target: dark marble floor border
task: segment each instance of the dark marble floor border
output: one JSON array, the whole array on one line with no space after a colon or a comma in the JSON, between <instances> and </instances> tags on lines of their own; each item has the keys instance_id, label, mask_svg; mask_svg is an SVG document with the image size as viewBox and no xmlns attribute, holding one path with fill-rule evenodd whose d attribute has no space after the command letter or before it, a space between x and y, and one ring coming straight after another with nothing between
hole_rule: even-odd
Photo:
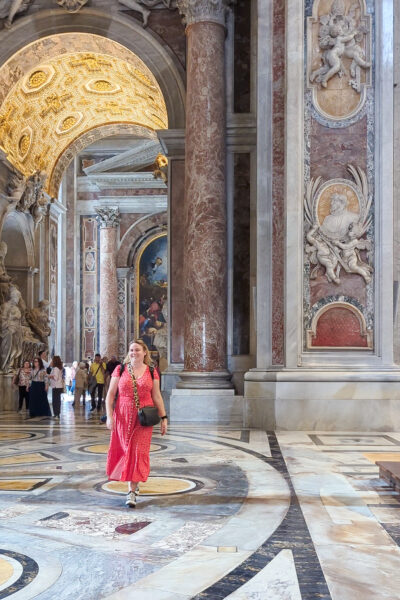
<instances>
[{"instance_id":1,"label":"dark marble floor border","mask_svg":"<svg viewBox=\"0 0 400 600\"><path fill-rule=\"evenodd\" d=\"M192 600L222 600L238 589L250 580L263 569L284 549L290 549L293 554L299 586L303 600L332 600L317 554L282 454L278 441L274 432L267 432L272 457L267 457L253 450L240 447L214 439L214 443L239 450L251 455L270 465L282 475L289 487L291 496L289 510L281 523L269 539L263 544L246 560L218 581L192 598ZM210 440L210 436L193 435L176 432L172 435L190 438Z\"/></svg>"},{"instance_id":2,"label":"dark marble floor border","mask_svg":"<svg viewBox=\"0 0 400 600\"><path fill-rule=\"evenodd\" d=\"M0 549L0 558L2 555L13 559L20 563L23 569L21 576L12 584L6 588L0 591L0 600L8 597L23 589L33 581L39 572L39 566L33 559L25 555L5 549Z\"/></svg>"}]
</instances>

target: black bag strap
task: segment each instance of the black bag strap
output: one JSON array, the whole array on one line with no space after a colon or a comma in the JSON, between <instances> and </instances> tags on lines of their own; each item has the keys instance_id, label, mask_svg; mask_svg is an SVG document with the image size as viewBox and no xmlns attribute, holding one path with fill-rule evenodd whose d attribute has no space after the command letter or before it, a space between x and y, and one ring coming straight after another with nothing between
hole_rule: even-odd
<instances>
[{"instance_id":1,"label":"black bag strap","mask_svg":"<svg viewBox=\"0 0 400 600\"><path fill-rule=\"evenodd\" d=\"M149 370L152 378L154 381L154 366L149 366ZM125 367L125 363L123 363L120 368L119 378L120 377L121 377L123 373Z\"/></svg>"}]
</instances>

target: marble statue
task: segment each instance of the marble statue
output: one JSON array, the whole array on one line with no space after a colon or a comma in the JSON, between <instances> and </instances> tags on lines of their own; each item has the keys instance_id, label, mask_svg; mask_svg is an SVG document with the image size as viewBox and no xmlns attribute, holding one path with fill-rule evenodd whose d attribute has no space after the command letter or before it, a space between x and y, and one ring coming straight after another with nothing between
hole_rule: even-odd
<instances>
[{"instance_id":1,"label":"marble statue","mask_svg":"<svg viewBox=\"0 0 400 600\"><path fill-rule=\"evenodd\" d=\"M13 198L17 198L20 200L24 191L26 187L26 177L21 173L14 168L9 174L6 191L9 196Z\"/></svg>"},{"instance_id":2,"label":"marble statue","mask_svg":"<svg viewBox=\"0 0 400 600\"><path fill-rule=\"evenodd\" d=\"M16 285L10 284L8 298L0 307L0 370L5 373L10 373L13 369L22 353L23 332L22 325L22 315L19 306L21 295Z\"/></svg>"},{"instance_id":3,"label":"marble statue","mask_svg":"<svg viewBox=\"0 0 400 600\"><path fill-rule=\"evenodd\" d=\"M349 85L359 93L361 92L361 69L369 69L372 63L365 60L364 51L360 44L368 31L360 22L356 15L357 6L351 7L347 14L343 0L334 0L329 14L321 16L319 20L319 46L322 52L322 66L312 72L310 76L310 81L320 83L322 87L326 88L329 80L336 75L343 77L347 73L342 59L346 57L351 59Z\"/></svg>"},{"instance_id":4,"label":"marble statue","mask_svg":"<svg viewBox=\"0 0 400 600\"><path fill-rule=\"evenodd\" d=\"M58 5L65 9L67 11L71 13L76 13L89 1L87 0L56 0Z\"/></svg>"},{"instance_id":5,"label":"marble statue","mask_svg":"<svg viewBox=\"0 0 400 600\"><path fill-rule=\"evenodd\" d=\"M44 187L47 177L46 173L38 170L33 173L30 177L28 177L25 183L25 187L20 200L16 207L16 210L23 212L29 211L31 214L36 225L42 220L48 201L44 193Z\"/></svg>"},{"instance_id":6,"label":"marble statue","mask_svg":"<svg viewBox=\"0 0 400 600\"><path fill-rule=\"evenodd\" d=\"M17 14L25 11L32 5L35 0L0 0L0 18L5 19L4 25L6 28L10 28L16 15Z\"/></svg>"},{"instance_id":7,"label":"marble statue","mask_svg":"<svg viewBox=\"0 0 400 600\"><path fill-rule=\"evenodd\" d=\"M26 313L26 319L29 326L33 332L37 337L43 344L47 345L48 338L51 333L51 329L49 325L49 317L48 313L49 303L46 299L39 302L37 307L29 310Z\"/></svg>"},{"instance_id":8,"label":"marble statue","mask_svg":"<svg viewBox=\"0 0 400 600\"><path fill-rule=\"evenodd\" d=\"M345 182L349 180L332 180L328 183L335 189L342 187L342 192L334 191L330 196L330 211L323 219L319 204L322 194L326 193L327 186L321 183L321 178L312 179L307 189L305 200L305 215L309 227L306 233L306 239L308 243L305 248L310 264L314 265L310 273L310 278L315 280L321 267L325 268L325 276L328 281L339 285L341 268L348 273L361 275L366 284L370 283L373 267L362 260L360 254L361 250L367 251L368 260L372 245L371 241L363 237L370 227L372 218L370 214L372 199L369 195L366 175L361 169L348 165L348 169L356 182L357 198L359 206L359 212L349 211L346 190L354 197L355 189Z\"/></svg>"},{"instance_id":9,"label":"marble statue","mask_svg":"<svg viewBox=\"0 0 400 600\"><path fill-rule=\"evenodd\" d=\"M119 3L131 9L139 12L142 14L143 22L143 27L147 26L149 17L151 13L151 9L158 8L166 8L172 10L176 9L176 0L118 0Z\"/></svg>"}]
</instances>

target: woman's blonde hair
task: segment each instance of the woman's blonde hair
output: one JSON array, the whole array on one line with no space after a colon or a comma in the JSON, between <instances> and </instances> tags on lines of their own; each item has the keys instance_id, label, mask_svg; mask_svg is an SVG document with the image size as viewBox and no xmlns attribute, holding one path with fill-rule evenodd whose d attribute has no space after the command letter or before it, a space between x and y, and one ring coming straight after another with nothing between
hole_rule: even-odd
<instances>
[{"instance_id":1,"label":"woman's blonde hair","mask_svg":"<svg viewBox=\"0 0 400 600\"><path fill-rule=\"evenodd\" d=\"M143 361L146 365L151 366L153 364L151 359L149 350L146 344L140 339L136 339L134 340L133 340L129 343L128 348L133 344L137 344L141 346L145 352L144 361ZM128 364L130 361L129 356L129 352L124 359L124 364Z\"/></svg>"}]
</instances>

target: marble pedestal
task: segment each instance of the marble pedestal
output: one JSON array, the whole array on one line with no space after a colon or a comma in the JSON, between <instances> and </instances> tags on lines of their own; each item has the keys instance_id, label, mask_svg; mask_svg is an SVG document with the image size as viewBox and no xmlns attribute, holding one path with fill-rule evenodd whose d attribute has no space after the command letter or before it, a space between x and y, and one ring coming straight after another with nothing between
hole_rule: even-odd
<instances>
[{"instance_id":1,"label":"marble pedestal","mask_svg":"<svg viewBox=\"0 0 400 600\"><path fill-rule=\"evenodd\" d=\"M268 371L255 370L246 373L244 407L244 425L250 427L259 427L264 429L346 431L391 431L400 429L400 371L391 370L370 372L364 371L325 371L313 369L299 372L298 370Z\"/></svg>"},{"instance_id":2,"label":"marble pedestal","mask_svg":"<svg viewBox=\"0 0 400 600\"><path fill-rule=\"evenodd\" d=\"M0 390L1 394L0 403L0 411L9 410L16 411L18 408L18 389L12 383L13 375L0 375Z\"/></svg>"},{"instance_id":3,"label":"marble pedestal","mask_svg":"<svg viewBox=\"0 0 400 600\"><path fill-rule=\"evenodd\" d=\"M233 389L174 389L171 394L170 399L170 419L172 424L183 423L211 423L214 425L238 425L242 426L243 420L243 396L236 396Z\"/></svg>"}]
</instances>

